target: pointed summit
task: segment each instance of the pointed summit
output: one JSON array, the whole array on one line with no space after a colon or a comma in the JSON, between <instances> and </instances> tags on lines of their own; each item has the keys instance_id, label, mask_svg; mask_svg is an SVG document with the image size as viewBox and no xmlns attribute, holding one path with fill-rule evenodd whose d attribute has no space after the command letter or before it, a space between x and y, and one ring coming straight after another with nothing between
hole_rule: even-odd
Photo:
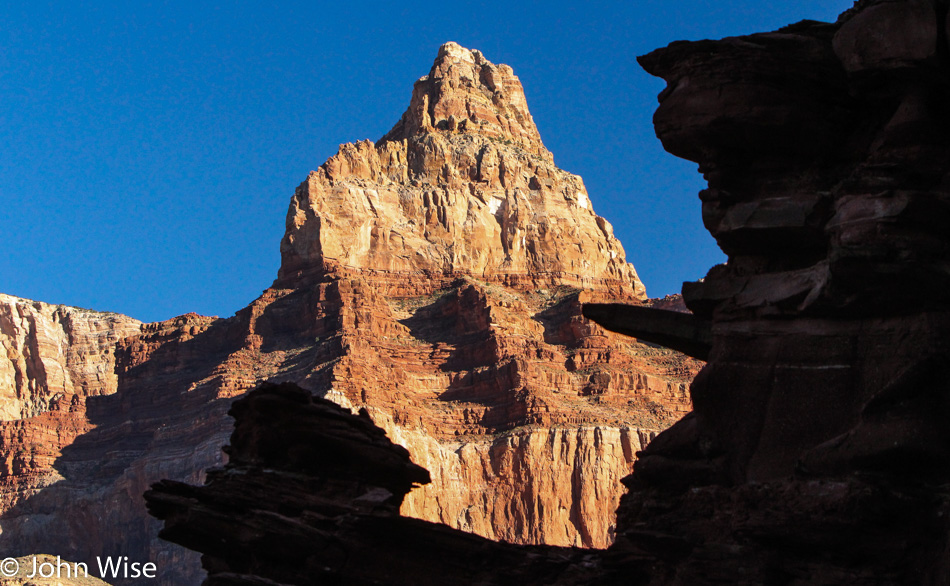
<instances>
[{"instance_id":1,"label":"pointed summit","mask_svg":"<svg viewBox=\"0 0 950 586\"><path fill-rule=\"evenodd\" d=\"M595 215L581 178L557 168L549 151L544 147L526 103L522 86L509 66L492 64L479 53L450 42L442 46L429 74L415 83L410 105L394 128L375 144L369 141L346 144L298 188L287 215L287 231L281 244L282 264L277 283L293 288L311 276L318 276L339 267L406 275L472 276L486 281L520 283L525 287L568 286L612 291L622 296L645 297L644 289L607 221Z\"/></svg>"},{"instance_id":2,"label":"pointed summit","mask_svg":"<svg viewBox=\"0 0 950 586\"><path fill-rule=\"evenodd\" d=\"M438 130L478 134L504 141L510 141L530 153L551 156L543 144L536 126L528 109L522 85L509 65L491 63L477 50L469 50L452 41L441 46L430 72L415 83L410 105L400 120L380 142L399 140Z\"/></svg>"}]
</instances>

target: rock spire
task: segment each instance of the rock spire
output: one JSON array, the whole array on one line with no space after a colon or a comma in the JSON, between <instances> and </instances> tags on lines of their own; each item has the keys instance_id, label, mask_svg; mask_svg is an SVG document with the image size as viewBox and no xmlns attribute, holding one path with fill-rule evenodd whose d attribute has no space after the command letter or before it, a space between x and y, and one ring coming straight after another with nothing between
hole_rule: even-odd
<instances>
[{"instance_id":1,"label":"rock spire","mask_svg":"<svg viewBox=\"0 0 950 586\"><path fill-rule=\"evenodd\" d=\"M441 47L430 73L415 83L410 105L394 128L376 144L366 141L346 144L298 188L288 211L286 234L281 244L282 262L278 284L296 282L335 266L394 273L468 275L492 281L522 281L530 288L554 284L601 287L645 298L645 290L607 221L595 214L581 178L555 167L528 110L521 84L509 66L491 64L479 53L449 42Z\"/></svg>"}]
</instances>

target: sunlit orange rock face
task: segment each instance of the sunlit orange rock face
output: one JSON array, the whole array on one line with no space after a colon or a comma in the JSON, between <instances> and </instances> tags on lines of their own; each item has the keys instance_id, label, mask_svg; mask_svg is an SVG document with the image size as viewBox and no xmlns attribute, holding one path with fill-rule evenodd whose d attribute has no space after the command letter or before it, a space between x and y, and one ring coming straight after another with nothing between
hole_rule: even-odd
<instances>
[{"instance_id":1,"label":"sunlit orange rock face","mask_svg":"<svg viewBox=\"0 0 950 586\"><path fill-rule=\"evenodd\" d=\"M62 478L52 466L62 448L91 428L84 415L87 397L116 393L118 381L115 371L115 350L118 339L139 334L142 323L123 315L48 304L0 294L0 455L0 512L5 511L20 501Z\"/></svg>"},{"instance_id":2,"label":"sunlit orange rock face","mask_svg":"<svg viewBox=\"0 0 950 586\"><path fill-rule=\"evenodd\" d=\"M547 287L570 286L590 288L631 299L644 298L644 289L607 221L595 215L581 178L557 168L542 142L527 107L521 84L507 65L494 66L479 53L450 43L443 46L429 75L416 82L410 106L395 127L375 145L368 141L345 145L297 189L288 214L286 234L281 244L282 264L278 283L299 286L302 276L316 269L322 275L331 263L345 269L386 272L402 286L387 293L414 294L413 286L428 290L432 276L468 276L526 291Z\"/></svg>"},{"instance_id":3,"label":"sunlit orange rock face","mask_svg":"<svg viewBox=\"0 0 950 586\"><path fill-rule=\"evenodd\" d=\"M0 346L3 352L0 361L0 422L24 419L56 409L59 404L71 402L73 396L85 397L115 393L117 385L115 370L115 348L117 340L140 333L141 322L123 315L43 303L0 294Z\"/></svg>"},{"instance_id":4,"label":"sunlit orange rock face","mask_svg":"<svg viewBox=\"0 0 950 586\"><path fill-rule=\"evenodd\" d=\"M556 167L528 111L521 85L509 67L488 62L481 54L450 43L442 47L430 73L415 84L409 109L381 141L347 144L301 184L290 203L278 279L260 298L228 320L189 315L145 327L116 343L117 391L92 402L72 419L83 426L56 462L63 480L6 510L0 546L25 553L44 551L77 560L117 552L158 563L167 584L195 583L200 569L193 554L156 538L159 523L147 516L140 496L150 483L163 479L202 482L204 469L219 464L233 424L225 414L232 400L263 380L290 381L346 407L363 409L432 476L432 483L410 493L402 504L402 513L510 542L605 547L613 540L614 514L638 450L690 409L687 385L701 364L675 353L608 332L581 317L583 301L641 303L646 293L608 222L594 213L582 179Z\"/></svg>"}]
</instances>

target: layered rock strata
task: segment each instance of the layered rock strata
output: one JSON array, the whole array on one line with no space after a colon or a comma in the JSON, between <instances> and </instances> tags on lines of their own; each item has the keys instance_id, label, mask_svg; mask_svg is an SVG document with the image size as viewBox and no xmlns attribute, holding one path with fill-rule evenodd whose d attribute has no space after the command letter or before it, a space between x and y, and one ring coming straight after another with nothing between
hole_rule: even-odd
<instances>
[{"instance_id":1,"label":"layered rock strata","mask_svg":"<svg viewBox=\"0 0 950 586\"><path fill-rule=\"evenodd\" d=\"M450 43L442 47L430 73L415 84L410 105L398 124L381 141L346 145L297 189L288 214L277 286L339 279L341 295L354 295L360 308L354 319L363 339L350 347L324 393L346 405L367 406L377 421L433 472L433 485L410 495L405 512L491 537L524 542L605 547L612 537L612 521L599 512L620 498L616 483L646 440L689 409L684 390L695 363L594 330L580 315L579 289L585 297L637 302L646 294L607 222L594 214L581 179L557 168L540 139L517 78L507 66L490 64L481 54ZM326 382L303 379L312 389L326 388ZM581 469L590 482L569 482ZM638 408L621 415L631 400ZM620 374L633 365L635 374Z\"/></svg>"},{"instance_id":2,"label":"layered rock strata","mask_svg":"<svg viewBox=\"0 0 950 586\"><path fill-rule=\"evenodd\" d=\"M116 344L117 393L91 399L64 420L81 429L54 464L62 479L30 498L20 500L0 517L0 549L13 552L45 551L80 561L117 552L158 565L162 584L193 584L199 580L197 556L156 538L160 524L146 516L140 494L159 479L201 484L206 468L219 465L232 422L225 416L231 401L264 380L289 381L351 409L362 409L431 473L432 483L410 493L401 505L404 513L511 542L606 547L614 537L614 511L638 449L691 409L686 386L701 364L674 352L605 331L581 316L584 301L642 303L645 291L607 222L595 215L580 178L558 169L540 140L518 80L507 66L494 66L479 54L451 43L442 47L429 75L416 83L409 110L382 140L345 145L298 188L289 208L278 279L260 298L228 320L191 315L146 326ZM22 434L11 440L11 451L34 440Z\"/></svg>"},{"instance_id":3,"label":"layered rock strata","mask_svg":"<svg viewBox=\"0 0 950 586\"><path fill-rule=\"evenodd\" d=\"M616 541L609 549L578 558L579 550L505 548L491 556L494 572L476 578L487 584L577 583L575 570L583 571L584 584L944 584L950 581L950 440L945 423L950 402L950 298L947 293L950 211L950 71L947 2L932 0L862 0L832 24L807 21L774 32L716 41L676 43L641 58L644 68L668 81L655 117L658 136L672 153L698 162L710 185L701 195L704 221L730 259L700 282L684 286L684 299L698 319L712 322L709 361L690 387L695 409L642 450L618 511ZM202 507L224 504L213 485L202 489L162 485L155 490L171 532L191 526L209 531L197 548L207 552L216 527L190 515L205 510L174 495L209 499ZM367 530L344 532L351 556L405 552L405 528L384 533ZM327 563L343 578L385 581L389 574ZM222 583L248 584L283 568L271 558L253 574ZM414 527L414 542L427 543L441 531L431 525ZM464 556L481 541L439 551L441 557ZM225 516L242 527L248 510L238 507ZM551 554L564 561L559 574L546 575ZM232 565L212 566L212 583ZM291 584L315 583L306 576L287 576ZM433 579L424 567L410 567L424 581ZM519 572L531 567L537 579Z\"/></svg>"},{"instance_id":4,"label":"layered rock strata","mask_svg":"<svg viewBox=\"0 0 950 586\"><path fill-rule=\"evenodd\" d=\"M116 393L118 384L115 350L119 340L138 334L142 326L137 320L118 314L43 303L0 294L0 394L0 452L3 456L0 468L0 514L42 489L60 480L62 476L52 465L63 449L91 427L84 417L87 398Z\"/></svg>"},{"instance_id":5,"label":"layered rock strata","mask_svg":"<svg viewBox=\"0 0 950 586\"><path fill-rule=\"evenodd\" d=\"M73 396L85 397L112 394L117 390L117 377L115 373L115 347L118 340L137 334L142 326L137 320L118 314L43 303L0 294L0 345L4 349L0 359L0 421L25 419L53 410L58 403L69 403Z\"/></svg>"},{"instance_id":6,"label":"layered rock strata","mask_svg":"<svg viewBox=\"0 0 950 586\"><path fill-rule=\"evenodd\" d=\"M704 222L729 256L728 264L714 267L703 281L684 286L684 299L694 314L714 320L713 355L692 391L696 409L693 417L724 459L710 470L711 476L733 483L784 478L800 469L830 471L883 464L900 452L933 463L943 461L945 445L929 432L931 425L909 412L897 415L906 399L897 389L918 386L908 381L936 376L945 348L949 238L945 229L950 207L947 124L946 6L936 1L861 2L834 24L806 22L772 33L719 41L675 44L640 59L645 69L668 80L655 119L658 136L672 153L699 162L710 187L701 193ZM868 439L907 429L860 456L849 448L854 433L868 433ZM871 413L894 421L872 432Z\"/></svg>"},{"instance_id":7,"label":"layered rock strata","mask_svg":"<svg viewBox=\"0 0 950 586\"><path fill-rule=\"evenodd\" d=\"M645 299L644 288L607 221L595 214L581 178L555 167L552 154L544 147L527 106L521 85L509 66L491 64L480 53L449 43L442 46L430 73L416 82L409 107L395 127L375 145L369 141L345 145L298 188L288 211L286 233L281 243L282 263L276 287L288 283L298 288L311 275L320 275L337 268L359 271L371 278L381 274L390 284L389 296L429 295L440 278L467 276L529 292L544 287L570 286L592 288L633 299Z\"/></svg>"}]
</instances>

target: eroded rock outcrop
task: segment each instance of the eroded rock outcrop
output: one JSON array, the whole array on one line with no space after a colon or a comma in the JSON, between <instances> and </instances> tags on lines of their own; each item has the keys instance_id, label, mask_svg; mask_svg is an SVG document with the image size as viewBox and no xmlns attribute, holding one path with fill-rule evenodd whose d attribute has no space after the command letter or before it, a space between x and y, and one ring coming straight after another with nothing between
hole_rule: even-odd
<instances>
[{"instance_id":1,"label":"eroded rock outcrop","mask_svg":"<svg viewBox=\"0 0 950 586\"><path fill-rule=\"evenodd\" d=\"M282 262L278 284L289 283L298 288L308 275L338 266L348 270L384 272L396 287L389 294L429 293L431 276L466 275L525 291L540 287L561 286L591 287L634 298L645 298L644 289L608 222L594 213L581 178L555 167L552 154L544 147L528 109L521 84L509 66L492 64L479 53L449 42L442 47L430 73L415 83L410 105L398 124L375 145L368 141L345 145L298 188L288 213L286 234L281 244Z\"/></svg>"},{"instance_id":2,"label":"eroded rock outcrop","mask_svg":"<svg viewBox=\"0 0 950 586\"><path fill-rule=\"evenodd\" d=\"M860 1L834 24L804 22L770 33L724 40L673 44L639 59L646 70L668 81L655 116L657 133L668 151L698 163L710 186L701 193L704 223L730 258L698 283L684 285L685 302L698 317L712 320L713 341L708 363L691 387L695 411L652 442L636 465L630 484L636 488L621 504L618 547L665 547L670 564L653 583L693 583L732 576L740 583L941 584L949 578L946 482L950 473L950 440L944 424L950 399L947 377L950 300L947 293L950 211L950 97L946 1Z\"/></svg>"},{"instance_id":3,"label":"eroded rock outcrop","mask_svg":"<svg viewBox=\"0 0 950 586\"><path fill-rule=\"evenodd\" d=\"M595 562L581 550L508 545L439 525L399 516L400 503L412 487L430 481L426 470L410 462L407 450L390 442L364 411L359 417L292 384L264 385L234 403L235 429L227 449L230 459L226 466L209 471L206 485L199 487L167 480L157 484L146 495L150 512L166 522L161 536L202 552L209 575L205 584L447 584L516 584L587 583ZM589 557L589 567L581 565Z\"/></svg>"},{"instance_id":4,"label":"eroded rock outcrop","mask_svg":"<svg viewBox=\"0 0 950 586\"><path fill-rule=\"evenodd\" d=\"M614 482L631 466L638 447L689 409L684 385L698 365L673 354L635 343L591 327L580 315L581 298L639 302L645 291L607 222L594 214L581 179L557 168L537 132L518 80L507 66L491 64L479 53L448 42L440 50L431 72L416 83L409 108L394 128L377 143L347 144L299 187L290 205L277 286L313 284L339 300L342 325L312 333L321 340L341 336L327 351L339 360L328 373L307 375L301 383L347 406L366 406L376 421L433 473L433 484L408 496L404 512L489 536L519 542L606 547L612 538L613 518L594 512L611 508L622 492ZM623 437L627 450L603 440ZM569 482L582 469L584 482Z\"/></svg>"},{"instance_id":5,"label":"eroded rock outcrop","mask_svg":"<svg viewBox=\"0 0 950 586\"><path fill-rule=\"evenodd\" d=\"M704 222L729 256L729 263L713 268L704 280L684 287L685 302L697 315L714 319L714 355L693 390L697 415L718 446L746 446L728 456L720 471L731 483L788 476L799 463L812 470L827 469L843 454L841 440L827 444L865 419L889 391L943 356L948 289L946 220L950 205L946 99L947 45L943 31L946 7L940 2L861 2L834 25L806 22L772 33L719 41L675 44L640 59L647 70L669 81L655 117L658 135L670 152L699 162L710 187L702 193ZM899 442L904 448L937 457L944 445L912 434Z\"/></svg>"},{"instance_id":6,"label":"eroded rock outcrop","mask_svg":"<svg viewBox=\"0 0 950 586\"><path fill-rule=\"evenodd\" d=\"M80 561L117 552L157 564L163 585L199 582L197 555L156 538L160 524L146 515L140 494L159 479L201 484L205 469L224 463L220 449L230 434L229 403L262 381L290 381L352 410L362 409L432 475L432 483L410 493L402 504L403 513L511 542L606 547L614 537L614 511L625 488L617 480L630 472L638 449L691 409L686 385L702 364L674 352L608 332L581 316L586 301L641 303L645 292L608 223L594 214L581 179L557 168L542 144L510 67L492 65L479 54L450 43L442 47L429 75L416 84L408 112L383 140L345 145L298 188L289 208L278 279L260 298L228 320L189 315L145 326L116 345L117 394L91 398L64 420L78 429L57 459L43 462L58 481L10 507L0 519L0 548L13 554L46 551ZM9 441L12 451L43 439L21 434Z\"/></svg>"}]
</instances>

